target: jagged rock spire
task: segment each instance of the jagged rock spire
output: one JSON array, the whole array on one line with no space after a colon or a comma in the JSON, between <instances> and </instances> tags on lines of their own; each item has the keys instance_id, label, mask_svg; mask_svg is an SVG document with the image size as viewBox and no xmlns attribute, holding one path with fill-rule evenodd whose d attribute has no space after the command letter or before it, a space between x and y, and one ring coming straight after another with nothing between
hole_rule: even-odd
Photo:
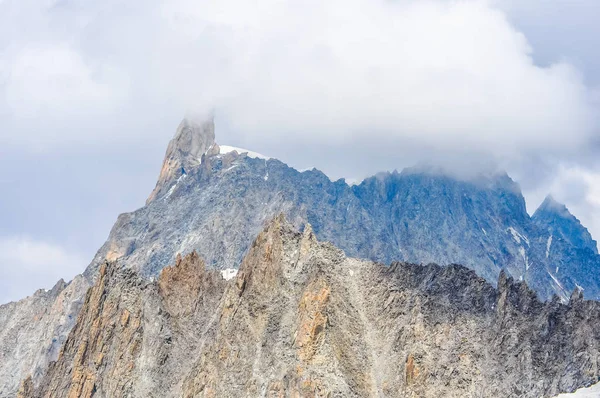
<instances>
[{"instance_id":1,"label":"jagged rock spire","mask_svg":"<svg viewBox=\"0 0 600 398\"><path fill-rule=\"evenodd\" d=\"M184 118L177 129L174 137L170 142L168 146L161 171L155 188L146 202L149 203L162 193L163 190L168 189L169 182L185 173L188 168L199 165L204 154L217 154L219 150L215 140L215 135L214 118L210 115L207 119L200 120L188 117Z\"/></svg>"},{"instance_id":2,"label":"jagged rock spire","mask_svg":"<svg viewBox=\"0 0 600 398\"><path fill-rule=\"evenodd\" d=\"M597 244L587 229L581 223L567 208L564 204L558 202L549 194L532 216L532 220L540 227L547 230L552 236L561 238L575 247L582 249L590 249L594 254L598 254Z\"/></svg>"}]
</instances>

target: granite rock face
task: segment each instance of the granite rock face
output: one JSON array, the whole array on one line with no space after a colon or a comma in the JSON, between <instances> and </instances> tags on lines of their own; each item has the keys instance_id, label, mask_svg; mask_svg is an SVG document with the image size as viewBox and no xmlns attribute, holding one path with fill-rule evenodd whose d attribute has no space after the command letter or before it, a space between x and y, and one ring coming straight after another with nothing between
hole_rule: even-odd
<instances>
[{"instance_id":1,"label":"granite rock face","mask_svg":"<svg viewBox=\"0 0 600 398\"><path fill-rule=\"evenodd\" d=\"M600 319L600 303L574 295L566 305L556 300L541 302L525 284L501 274L497 289L465 267L395 263L388 267L373 262L348 258L332 244L318 242L309 225L301 234L279 216L260 233L247 253L235 278L225 282L217 271L208 269L194 252L164 270L153 283L130 269L103 264L95 285L89 290L77 321L58 358L35 388L29 380L23 381L19 397L413 397L548 397L592 384L600 379L600 332L596 327Z\"/></svg>"},{"instance_id":2,"label":"granite rock face","mask_svg":"<svg viewBox=\"0 0 600 398\"><path fill-rule=\"evenodd\" d=\"M155 188L149 197L148 202L154 199L155 197L165 193L165 184L185 174L185 170L200 164L205 154L215 154L219 153L218 147L215 142L214 121L211 119L201 122L186 118L180 124L173 139L169 143L159 177Z\"/></svg>"}]
</instances>

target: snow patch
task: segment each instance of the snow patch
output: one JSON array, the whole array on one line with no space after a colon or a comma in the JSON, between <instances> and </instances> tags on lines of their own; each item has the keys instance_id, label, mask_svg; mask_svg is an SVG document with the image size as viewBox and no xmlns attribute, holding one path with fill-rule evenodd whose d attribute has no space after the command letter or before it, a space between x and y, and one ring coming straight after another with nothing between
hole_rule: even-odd
<instances>
[{"instance_id":1,"label":"snow patch","mask_svg":"<svg viewBox=\"0 0 600 398\"><path fill-rule=\"evenodd\" d=\"M553 235L550 235L547 241L546 256L547 259L549 256L551 246L553 238Z\"/></svg>"},{"instance_id":2,"label":"snow patch","mask_svg":"<svg viewBox=\"0 0 600 398\"><path fill-rule=\"evenodd\" d=\"M522 245L520 248L519 246L519 252L521 255L523 259L526 268L526 272L529 269L530 265L528 259L528 255L527 257L525 249Z\"/></svg>"},{"instance_id":3,"label":"snow patch","mask_svg":"<svg viewBox=\"0 0 600 398\"><path fill-rule=\"evenodd\" d=\"M523 243L522 242L522 241L526 243L529 247L530 244L528 238L521 234L512 227L509 227L507 230L511 233L514 240L519 244Z\"/></svg>"},{"instance_id":4,"label":"snow patch","mask_svg":"<svg viewBox=\"0 0 600 398\"><path fill-rule=\"evenodd\" d=\"M297 171L301 173L302 173L306 172L311 171L316 168L312 167L309 167L311 168L304 168Z\"/></svg>"},{"instance_id":5,"label":"snow patch","mask_svg":"<svg viewBox=\"0 0 600 398\"><path fill-rule=\"evenodd\" d=\"M560 289L561 290L561 294L560 294L562 302L564 303L568 301L568 295L566 292L566 291L558 279L548 271L547 270L548 275L550 275L553 280Z\"/></svg>"},{"instance_id":6,"label":"snow patch","mask_svg":"<svg viewBox=\"0 0 600 398\"><path fill-rule=\"evenodd\" d=\"M363 180L356 179L352 178L346 178L345 180L347 185L350 186L360 185L361 184Z\"/></svg>"},{"instance_id":7,"label":"snow patch","mask_svg":"<svg viewBox=\"0 0 600 398\"><path fill-rule=\"evenodd\" d=\"M238 271L237 269L229 268L221 271L221 276L222 274L223 279L227 280L231 280L232 279L237 275Z\"/></svg>"},{"instance_id":8,"label":"snow patch","mask_svg":"<svg viewBox=\"0 0 600 398\"><path fill-rule=\"evenodd\" d=\"M596 398L600 397L600 382L587 388L578 389L575 393L568 393L560 394L554 398Z\"/></svg>"},{"instance_id":9,"label":"snow patch","mask_svg":"<svg viewBox=\"0 0 600 398\"><path fill-rule=\"evenodd\" d=\"M563 286L562 285L554 275L552 275L549 271L548 273L554 281L560 288L564 290Z\"/></svg>"},{"instance_id":10,"label":"snow patch","mask_svg":"<svg viewBox=\"0 0 600 398\"><path fill-rule=\"evenodd\" d=\"M167 200L172 194L180 181L188 175L186 174L182 174L176 181L172 187L169 190L166 195L165 194L164 200Z\"/></svg>"},{"instance_id":11,"label":"snow patch","mask_svg":"<svg viewBox=\"0 0 600 398\"><path fill-rule=\"evenodd\" d=\"M268 181L269 177L269 173L268 168L267 161L265 158L265 163L266 175L264 176L264 180L267 181Z\"/></svg>"},{"instance_id":12,"label":"snow patch","mask_svg":"<svg viewBox=\"0 0 600 398\"><path fill-rule=\"evenodd\" d=\"M221 145L219 146L220 150L220 155L236 151L239 154L247 154L247 156L251 158L255 158L267 160L271 158L256 152L250 151L246 149L230 146L225 145Z\"/></svg>"}]
</instances>

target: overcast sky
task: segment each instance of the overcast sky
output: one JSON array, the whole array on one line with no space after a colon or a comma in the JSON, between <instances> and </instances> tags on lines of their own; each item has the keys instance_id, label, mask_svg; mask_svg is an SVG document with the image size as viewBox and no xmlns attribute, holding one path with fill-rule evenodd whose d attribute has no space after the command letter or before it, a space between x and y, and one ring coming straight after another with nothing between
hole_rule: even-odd
<instances>
[{"instance_id":1,"label":"overcast sky","mask_svg":"<svg viewBox=\"0 0 600 398\"><path fill-rule=\"evenodd\" d=\"M521 184L531 212L548 192L567 205L598 238L600 234L600 106L600 2L596 0L499 0L495 1L265 0L143 0L122 1L58 0L0 0L0 303L24 297L38 288L49 288L61 277L68 279L85 268L107 236L118 214L141 207L154 185L167 144L184 113L216 111L217 142L248 148L280 159L298 168L317 167L333 177L360 179L377 171L399 169L421 162L438 163L459 172L503 167Z\"/></svg>"}]
</instances>

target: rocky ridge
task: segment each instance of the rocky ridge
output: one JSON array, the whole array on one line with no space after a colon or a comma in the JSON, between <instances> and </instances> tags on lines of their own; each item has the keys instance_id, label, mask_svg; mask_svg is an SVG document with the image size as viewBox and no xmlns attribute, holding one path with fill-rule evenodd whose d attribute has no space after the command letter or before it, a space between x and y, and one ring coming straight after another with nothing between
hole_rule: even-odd
<instances>
[{"instance_id":1,"label":"rocky ridge","mask_svg":"<svg viewBox=\"0 0 600 398\"><path fill-rule=\"evenodd\" d=\"M109 397L113 396L208 397L441 397L548 397L592 384L600 379L600 333L595 326L600 319L600 303L573 294L567 306L556 300L541 302L526 285L501 274L497 289L465 267L394 263L390 268L373 262L348 258L332 244L318 242L309 225L301 234L279 216L259 234L243 261L236 278L225 282L216 270L209 270L194 252L164 270L153 283L130 269L103 264L95 285L89 290L77 321L59 355L37 387L25 379L19 397Z\"/></svg>"},{"instance_id":2,"label":"rocky ridge","mask_svg":"<svg viewBox=\"0 0 600 398\"><path fill-rule=\"evenodd\" d=\"M284 213L296 228L310 221L318 238L332 242L353 257L364 258L388 264L396 260L418 263L463 264L494 285L503 269L516 280L524 280L542 299L551 299L555 293L566 304L572 291L581 287L586 298L600 299L600 259L586 230L565 208L558 213L545 211L529 217L518 185L504 174L463 181L429 170L409 169L402 172L382 173L352 187L343 180L332 181L318 170L300 172L275 159L264 158L241 149L221 149L215 141L213 121L183 120L168 147L156 187L143 208L120 215L107 240L84 273L55 295L40 294L0 308L0 398L13 397L20 380L30 373L33 387L37 385L49 362L57 359L58 351L73 326L88 287L95 283L102 265L107 261L135 271L144 279L156 278L167 265L175 263L178 255L196 251L211 269L236 269L265 223L276 214Z\"/></svg>"},{"instance_id":3,"label":"rocky ridge","mask_svg":"<svg viewBox=\"0 0 600 398\"><path fill-rule=\"evenodd\" d=\"M268 219L281 212L296 226L311 222L318 237L332 242L352 256L387 263L399 260L417 263L464 264L494 284L503 268L516 279L524 280L546 300L556 294L565 301L576 286L582 287L587 298L600 299L600 266L600 255L590 249L595 243L585 228L562 206L560 222L542 206L533 218L529 216L519 186L505 173L462 181L429 169L407 169L402 172L384 173L368 178L358 185L350 186L344 180L332 181L318 170L300 172L275 159L256 158L241 150L222 153L214 140L214 125L209 122L206 129L180 129L169 146L157 187L145 207L131 213L122 214L112 230L107 242L100 250L85 274L90 278L104 260L122 259L124 263L149 276L155 276L180 253L198 252L212 268L237 268L251 241ZM201 134L199 150L178 149L181 143L189 141L178 138L183 132ZM175 162L173 153L181 155Z\"/></svg>"}]
</instances>

